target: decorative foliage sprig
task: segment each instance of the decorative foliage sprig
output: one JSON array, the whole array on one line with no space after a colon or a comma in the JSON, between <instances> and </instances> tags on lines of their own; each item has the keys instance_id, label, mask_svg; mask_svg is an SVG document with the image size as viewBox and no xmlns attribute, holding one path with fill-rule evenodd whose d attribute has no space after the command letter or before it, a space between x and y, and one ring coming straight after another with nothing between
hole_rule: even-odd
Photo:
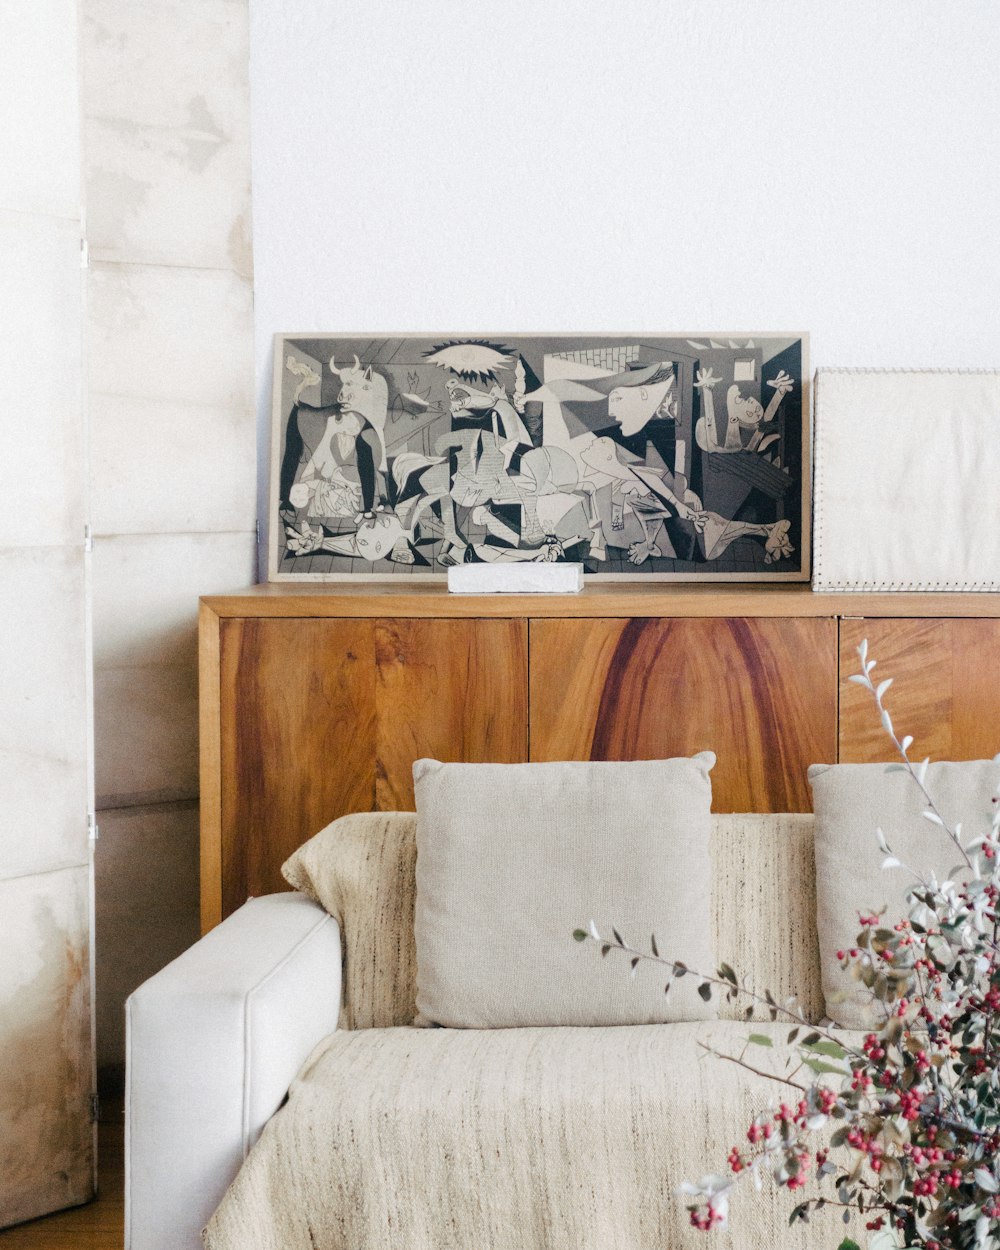
<instances>
[{"instance_id":1,"label":"decorative foliage sprig","mask_svg":"<svg viewBox=\"0 0 1000 1250\"><path fill-rule=\"evenodd\" d=\"M893 679L874 683L866 640L858 649L862 671L850 679L867 689L901 760L888 769L906 772L923 795L923 817L953 843L959 863L944 881L895 854L880 829L875 834L884 869L910 873L907 916L860 915L856 946L836 952L843 969L869 990L882 1022L857 1044L836 1026L811 1026L794 999L781 1002L741 980L727 963L712 976L660 955L654 934L648 952L628 945L616 928L603 937L594 921L572 935L627 958L632 976L644 960L667 968L666 991L680 977L695 976L699 995L708 1002L716 994L746 1001L745 1020L759 1014L789 1023L785 1067L770 1071L747 1060L752 1048L774 1048L772 1035L750 1032L738 1055L703 1049L787 1088L786 1100L757 1114L727 1157L728 1172L681 1185L693 1227L708 1230L726 1223L732 1190L748 1176L759 1191L767 1174L779 1186L796 1192L813 1172L832 1192L800 1201L790 1212L789 1224L808 1220L820 1208L838 1208L845 1224L857 1213L875 1243L925 1250L1000 1250L1000 804L995 796L986 834L965 841L961 824L949 825L926 787L929 760L914 764L909 755L912 737L898 738L883 699ZM838 1250L858 1250L856 1241L842 1239Z\"/></svg>"}]
</instances>

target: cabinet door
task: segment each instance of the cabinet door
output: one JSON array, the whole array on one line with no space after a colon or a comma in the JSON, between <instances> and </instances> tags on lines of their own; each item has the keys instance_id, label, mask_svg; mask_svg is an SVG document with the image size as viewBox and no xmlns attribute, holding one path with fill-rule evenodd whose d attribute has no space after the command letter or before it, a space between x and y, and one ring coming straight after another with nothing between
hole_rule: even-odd
<instances>
[{"instance_id":1,"label":"cabinet door","mask_svg":"<svg viewBox=\"0 0 1000 1250\"><path fill-rule=\"evenodd\" d=\"M412 763L427 756L445 761L484 762L524 762L527 758L527 622L522 619L473 620L431 619L384 619L375 624L376 652L377 759L375 800L378 810L413 810Z\"/></svg>"},{"instance_id":2,"label":"cabinet door","mask_svg":"<svg viewBox=\"0 0 1000 1250\"><path fill-rule=\"evenodd\" d=\"M369 619L228 619L220 622L221 727L220 734L222 857L222 915L243 904L247 897L288 888L280 875L280 865L296 848L333 819L348 812L373 810L375 785L374 625Z\"/></svg>"},{"instance_id":3,"label":"cabinet door","mask_svg":"<svg viewBox=\"0 0 1000 1250\"><path fill-rule=\"evenodd\" d=\"M532 760L587 759L599 760L664 758L712 749L719 759L712 775L714 811L811 811L806 772L809 763L836 759L837 693L837 632L834 618L635 619L536 620L531 623L530 743Z\"/></svg>"},{"instance_id":4,"label":"cabinet door","mask_svg":"<svg viewBox=\"0 0 1000 1250\"><path fill-rule=\"evenodd\" d=\"M840 760L847 762L872 762L899 758L897 752L882 727L870 693L848 679L861 668L857 648L863 638L869 641L869 658L878 661L873 680L893 678L893 685L884 698L898 736L913 735L912 758L961 759L991 758L1000 751L1000 621L989 619L911 619L867 618L840 621Z\"/></svg>"},{"instance_id":5,"label":"cabinet door","mask_svg":"<svg viewBox=\"0 0 1000 1250\"><path fill-rule=\"evenodd\" d=\"M223 619L219 624L219 708L218 779L205 775L204 790L220 794L216 818L221 829L221 887L212 887L203 874L204 927L232 911L250 896L286 888L279 866L299 845L335 818L352 811L413 810L412 763L425 755L448 761L518 762L527 759L527 626L524 620ZM203 806L203 843L214 836L211 798Z\"/></svg>"}]
</instances>

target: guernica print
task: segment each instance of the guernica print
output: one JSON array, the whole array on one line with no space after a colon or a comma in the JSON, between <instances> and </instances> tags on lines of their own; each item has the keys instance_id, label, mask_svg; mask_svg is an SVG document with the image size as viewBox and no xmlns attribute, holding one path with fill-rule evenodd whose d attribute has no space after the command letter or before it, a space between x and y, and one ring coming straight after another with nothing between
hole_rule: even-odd
<instances>
[{"instance_id":1,"label":"guernica print","mask_svg":"<svg viewBox=\"0 0 1000 1250\"><path fill-rule=\"evenodd\" d=\"M450 566L466 562L576 561L593 577L703 580L808 580L809 422L804 334L334 336L279 334L275 354L269 573L272 580L338 580L349 577L442 577Z\"/></svg>"}]
</instances>

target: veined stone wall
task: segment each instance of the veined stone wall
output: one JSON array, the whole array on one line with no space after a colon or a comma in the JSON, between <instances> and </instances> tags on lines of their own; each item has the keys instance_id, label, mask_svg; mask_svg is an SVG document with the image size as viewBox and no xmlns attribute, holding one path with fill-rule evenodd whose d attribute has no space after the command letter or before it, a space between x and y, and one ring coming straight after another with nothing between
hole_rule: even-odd
<instances>
[{"instance_id":1,"label":"veined stone wall","mask_svg":"<svg viewBox=\"0 0 1000 1250\"><path fill-rule=\"evenodd\" d=\"M253 396L247 0L142 0L82 0L84 159L87 205L89 333L90 487L92 496L96 797L100 835L96 850L98 1062L106 1084L113 1087L123 1065L123 1002L128 993L198 936L198 825L196 616L198 595L247 585L255 579L255 449Z\"/></svg>"},{"instance_id":2,"label":"veined stone wall","mask_svg":"<svg viewBox=\"0 0 1000 1250\"><path fill-rule=\"evenodd\" d=\"M3 437L0 470L0 813L0 1227L84 1201L93 1191L90 911L90 755L86 444L82 378L83 296L77 0L16 0L0 6L0 108L4 137L0 176L0 391Z\"/></svg>"}]
</instances>

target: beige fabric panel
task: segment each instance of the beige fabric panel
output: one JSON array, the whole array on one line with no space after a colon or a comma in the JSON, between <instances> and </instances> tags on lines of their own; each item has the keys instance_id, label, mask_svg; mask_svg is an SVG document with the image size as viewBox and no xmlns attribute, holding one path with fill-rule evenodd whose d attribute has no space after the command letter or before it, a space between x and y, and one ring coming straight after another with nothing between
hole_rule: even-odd
<instances>
[{"instance_id":1,"label":"beige fabric panel","mask_svg":"<svg viewBox=\"0 0 1000 1250\"><path fill-rule=\"evenodd\" d=\"M347 1029L383 1028L412 1023L416 1014L416 954L414 931L416 840L416 817L414 813L358 813L336 819L296 851L282 867L283 876L294 887L320 903L340 923L343 947L343 1002L339 1027Z\"/></svg>"},{"instance_id":2,"label":"beige fabric panel","mask_svg":"<svg viewBox=\"0 0 1000 1250\"><path fill-rule=\"evenodd\" d=\"M324 905L341 923L345 947L343 1028L382 1028L411 1023L416 1013L416 953L413 932L417 819L412 812L349 815L333 822L297 851L285 865L286 880ZM809 1019L818 1020L823 1012L816 933L815 874L811 815L713 815L710 841L713 864L712 907L715 951L757 990L769 989L778 997L797 993ZM742 1004L720 1004L720 1014L734 1016L741 1014Z\"/></svg>"},{"instance_id":3,"label":"beige fabric panel","mask_svg":"<svg viewBox=\"0 0 1000 1250\"><path fill-rule=\"evenodd\" d=\"M860 926L859 913L878 914L885 908L885 923L890 926L908 914L907 892L917 882L913 872L933 873L940 882L953 877L961 855L944 830L922 818L927 805L922 791L905 772L888 772L884 763L813 765L808 772L814 795L818 933L822 934L821 963L827 1014L846 1028L876 1028L883 1011L868 989L842 969L835 952L855 946ZM990 760L930 763L925 785L943 819L952 826L963 821L966 842L989 831L993 808L992 798L1000 783L1000 766ZM883 857L876 840L876 829L881 828L894 856L911 868L881 868Z\"/></svg>"},{"instance_id":4,"label":"beige fabric panel","mask_svg":"<svg viewBox=\"0 0 1000 1250\"><path fill-rule=\"evenodd\" d=\"M420 1022L466 1028L643 1025L708 1018L714 1013L698 994L695 978L681 978L666 992L661 969L641 961L631 977L620 953L605 962L594 943L576 944L571 935L594 920L600 933L610 937L615 928L634 949L647 954L654 932L661 950L692 968L712 969L716 961L711 942L710 777L715 755L706 751L690 758L626 761L581 761L501 765L416 761L413 767L417 813L416 913L417 1003Z\"/></svg>"},{"instance_id":5,"label":"beige fabric panel","mask_svg":"<svg viewBox=\"0 0 1000 1250\"><path fill-rule=\"evenodd\" d=\"M811 814L714 815L711 843L713 871L712 887L714 942L719 960L729 963L740 977L758 993L768 988L779 1002L794 994L810 1021L819 1022L824 1012L816 921L816 877L813 835L814 818ZM731 1004L722 1003L719 1013L725 1017L742 1018L745 1002L742 998Z\"/></svg>"},{"instance_id":6,"label":"beige fabric panel","mask_svg":"<svg viewBox=\"0 0 1000 1250\"><path fill-rule=\"evenodd\" d=\"M334 1034L314 1054L208 1225L206 1250L439 1250L606 1250L611 1247L706 1250L705 1236L690 1227L684 1200L672 1192L682 1181L725 1170L725 1154L781 1088L701 1050L701 1041L729 1054L738 1053L750 1029L733 1021L642 1026L489 1030L403 1029ZM804 1227L788 1228L788 1212L804 1194L756 1193L749 1182L736 1193L729 1228L712 1234L712 1250L746 1250L751 1247L827 1250L846 1231L833 1210ZM755 1052L754 1063L780 1065L787 1026L755 1025L775 1037L775 1050Z\"/></svg>"}]
</instances>

